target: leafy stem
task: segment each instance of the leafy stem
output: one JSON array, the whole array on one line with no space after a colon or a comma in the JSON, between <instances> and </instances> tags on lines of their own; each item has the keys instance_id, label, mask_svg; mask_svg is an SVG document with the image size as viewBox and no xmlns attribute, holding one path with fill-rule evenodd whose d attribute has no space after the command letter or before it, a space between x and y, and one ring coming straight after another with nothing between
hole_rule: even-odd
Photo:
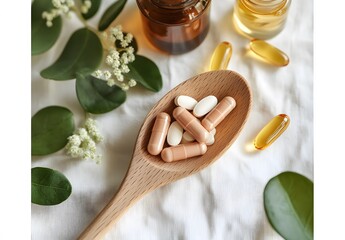
<instances>
[{"instance_id":1,"label":"leafy stem","mask_svg":"<svg viewBox=\"0 0 345 240\"><path fill-rule=\"evenodd\" d=\"M82 15L80 10L78 9L80 8L78 8L74 6L74 7L71 8L72 11L75 12L75 13L80 21L81 21L87 29L88 28L91 30L95 31L93 30L95 29L90 29L90 27L91 28L88 24L87 22Z\"/></svg>"}]
</instances>

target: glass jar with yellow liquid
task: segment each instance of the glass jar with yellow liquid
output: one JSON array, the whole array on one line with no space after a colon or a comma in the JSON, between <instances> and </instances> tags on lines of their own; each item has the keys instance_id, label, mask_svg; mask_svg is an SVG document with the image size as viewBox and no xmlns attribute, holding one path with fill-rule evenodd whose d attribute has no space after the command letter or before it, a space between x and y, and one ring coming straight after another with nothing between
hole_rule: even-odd
<instances>
[{"instance_id":1,"label":"glass jar with yellow liquid","mask_svg":"<svg viewBox=\"0 0 345 240\"><path fill-rule=\"evenodd\" d=\"M291 0L236 0L234 8L233 20L236 30L241 34L245 36L250 38L263 39L269 39L275 36L283 30L287 17L289 7L291 3Z\"/></svg>"}]
</instances>

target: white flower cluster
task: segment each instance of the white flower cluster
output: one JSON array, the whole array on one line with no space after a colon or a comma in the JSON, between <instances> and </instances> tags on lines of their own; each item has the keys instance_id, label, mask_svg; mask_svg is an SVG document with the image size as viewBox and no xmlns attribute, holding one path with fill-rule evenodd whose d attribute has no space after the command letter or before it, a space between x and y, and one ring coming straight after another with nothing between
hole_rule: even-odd
<instances>
[{"instance_id":1,"label":"white flower cluster","mask_svg":"<svg viewBox=\"0 0 345 240\"><path fill-rule=\"evenodd\" d=\"M106 56L105 63L112 69L103 71L102 70L98 70L94 72L95 77L105 80L109 86L118 85L125 91L129 89L130 87L134 87L137 83L134 79L130 79L126 84L124 81L125 79L123 74L129 72L130 70L128 66L129 63L135 61L134 48L130 45L133 39L133 35L131 33L123 34L121 25L119 25L110 29L108 33L104 31L104 38L111 42L111 48ZM122 47L117 48L118 44Z\"/></svg>"},{"instance_id":2,"label":"white flower cluster","mask_svg":"<svg viewBox=\"0 0 345 240\"><path fill-rule=\"evenodd\" d=\"M54 7L53 9L49 11L50 12L44 11L42 14L42 18L46 20L46 24L49 28L53 25L52 21L59 16L66 14L69 18L71 9L75 6L75 4L74 0L52 0L52 4ZM91 0L84 0L81 6L81 13L86 14L89 10L90 9L92 4Z\"/></svg>"},{"instance_id":3,"label":"white flower cluster","mask_svg":"<svg viewBox=\"0 0 345 240\"><path fill-rule=\"evenodd\" d=\"M90 0L86 0L84 1L83 2L83 3L81 7L81 12L84 14L88 13L88 12L92 5L92 2Z\"/></svg>"},{"instance_id":4,"label":"white flower cluster","mask_svg":"<svg viewBox=\"0 0 345 240\"><path fill-rule=\"evenodd\" d=\"M78 128L74 134L68 138L68 142L66 146L67 154L74 158L79 158L96 160L97 163L99 163L101 159L101 155L96 153L96 144L102 141L103 139L99 132L96 125L96 121L92 118L88 118L85 123L83 128Z\"/></svg>"},{"instance_id":5,"label":"white flower cluster","mask_svg":"<svg viewBox=\"0 0 345 240\"><path fill-rule=\"evenodd\" d=\"M75 4L74 0L52 0L52 3L54 7L50 12L44 11L42 14L42 18L46 20L46 24L49 28L50 27L54 24L52 22L54 18L55 18L63 14L65 14L69 16L70 12L70 9L75 6Z\"/></svg>"}]
</instances>

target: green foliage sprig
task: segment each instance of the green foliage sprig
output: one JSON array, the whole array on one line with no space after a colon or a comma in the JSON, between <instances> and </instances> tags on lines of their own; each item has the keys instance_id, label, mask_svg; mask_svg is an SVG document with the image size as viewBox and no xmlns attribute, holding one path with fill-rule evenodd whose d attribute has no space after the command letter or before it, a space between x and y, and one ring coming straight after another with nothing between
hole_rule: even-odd
<instances>
[{"instance_id":1,"label":"green foliage sprig","mask_svg":"<svg viewBox=\"0 0 345 240\"><path fill-rule=\"evenodd\" d=\"M101 0L33 0L31 11L31 55L38 55L47 51L58 41L63 25L62 18L70 18L74 13L84 25L82 29L77 29L70 37L61 54L54 63L41 71L41 76L46 79L60 81L76 79L75 87L78 100L81 106L87 114L101 114L114 110L126 101L126 91L138 84L150 91L156 92L162 89L162 77L158 67L152 60L138 54L138 43L131 33L123 32L121 26L109 27L125 7L127 0L118 0L108 7L100 19L97 30L90 26L87 21L96 14L101 4ZM96 151L95 144L101 142L92 137L92 131L98 131L92 119L88 118L85 123L92 122L92 130L85 128L75 129L73 114L69 109L59 106L51 106L40 110L32 118L32 155L44 155L56 152L66 146L67 152L71 157L88 158L99 160L100 156ZM55 205L67 199L71 193L72 188L68 180L62 173L48 168L32 168L32 203L43 205ZM107 69L97 69L101 66Z\"/></svg>"},{"instance_id":2,"label":"green foliage sprig","mask_svg":"<svg viewBox=\"0 0 345 240\"><path fill-rule=\"evenodd\" d=\"M273 228L285 239L292 239L309 240L313 239L313 184L309 179L304 176L294 172L284 172L272 178L267 184L264 191L264 205L266 214Z\"/></svg>"}]
</instances>

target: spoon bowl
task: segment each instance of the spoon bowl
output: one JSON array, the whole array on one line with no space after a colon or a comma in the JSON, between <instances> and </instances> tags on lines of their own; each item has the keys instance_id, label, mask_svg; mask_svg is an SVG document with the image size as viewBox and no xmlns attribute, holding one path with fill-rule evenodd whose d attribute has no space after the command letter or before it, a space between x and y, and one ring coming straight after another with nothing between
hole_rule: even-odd
<instances>
[{"instance_id":1,"label":"spoon bowl","mask_svg":"<svg viewBox=\"0 0 345 240\"><path fill-rule=\"evenodd\" d=\"M219 70L202 73L183 82L166 94L152 109L148 114L142 126L138 136L131 163L126 175L118 191L108 204L101 212L84 232L80 235L79 239L101 239L107 231L122 215L127 209L143 196L159 187L188 176L201 170L208 166L218 159L232 144L236 140L248 117L251 108L252 100L251 90L245 79L236 72L227 70ZM180 161L168 163L164 162L159 155L155 156L149 154L147 148L152 128L158 113L165 112L172 116L173 109L176 107L174 103L175 97L181 95L187 95L199 100L209 95L215 95L219 101L228 96L233 97L236 101L236 106L228 116L217 126L216 141L212 146L208 146L208 150L204 155L195 157Z\"/></svg>"}]
</instances>

